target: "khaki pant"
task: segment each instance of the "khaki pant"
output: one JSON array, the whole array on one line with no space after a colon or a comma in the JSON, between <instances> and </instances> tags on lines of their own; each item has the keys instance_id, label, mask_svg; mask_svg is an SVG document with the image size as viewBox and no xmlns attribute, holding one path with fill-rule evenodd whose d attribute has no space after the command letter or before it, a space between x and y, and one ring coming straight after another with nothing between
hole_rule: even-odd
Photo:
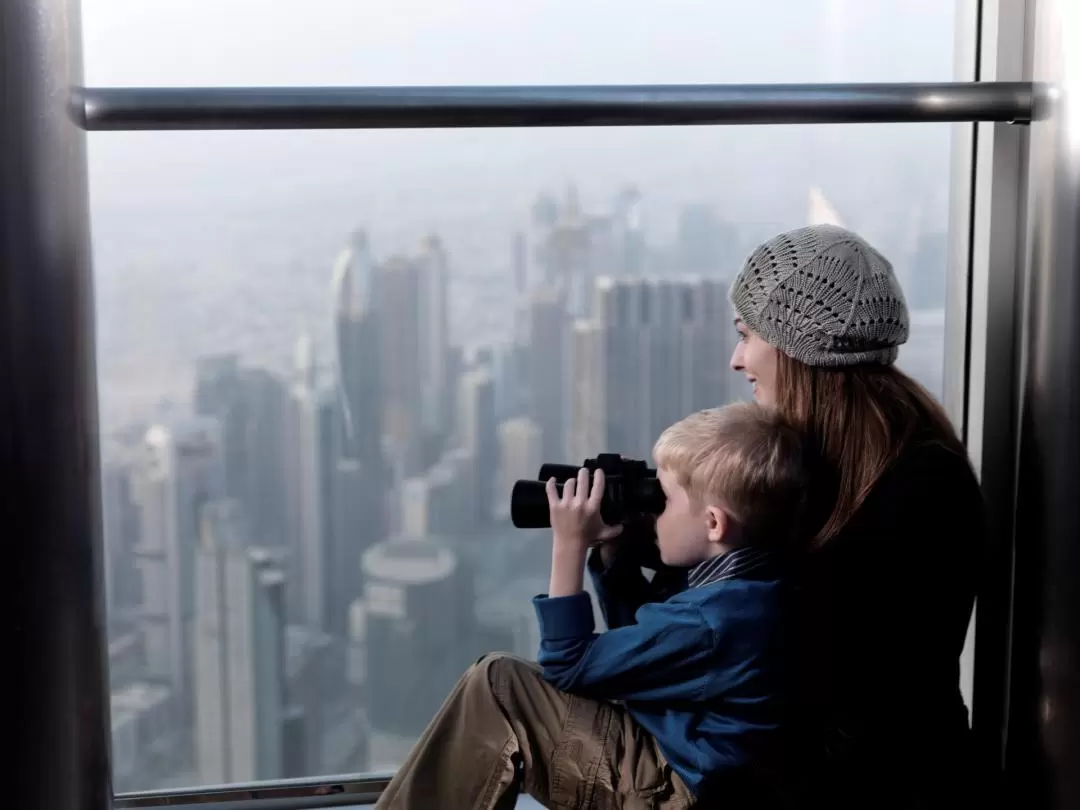
<instances>
[{"instance_id":1,"label":"khaki pant","mask_svg":"<svg viewBox=\"0 0 1080 810\"><path fill-rule=\"evenodd\" d=\"M493 810L513 807L520 789L551 810L575 809L598 810L681 810L694 804L691 794L663 758L653 738L638 725L623 707L570 695L548 685L535 664L511 656L493 654L482 659L461 678L376 805L376 810Z\"/></svg>"}]
</instances>

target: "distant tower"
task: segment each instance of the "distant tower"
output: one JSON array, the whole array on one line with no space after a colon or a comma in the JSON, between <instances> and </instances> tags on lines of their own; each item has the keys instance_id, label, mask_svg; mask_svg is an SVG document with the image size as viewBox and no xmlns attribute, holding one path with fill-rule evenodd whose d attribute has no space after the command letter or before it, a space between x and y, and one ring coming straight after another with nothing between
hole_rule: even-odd
<instances>
[{"instance_id":1,"label":"distant tower","mask_svg":"<svg viewBox=\"0 0 1080 810\"><path fill-rule=\"evenodd\" d=\"M808 198L807 225L833 225L842 227L846 226L837 210L819 187L810 187Z\"/></svg>"},{"instance_id":2,"label":"distant tower","mask_svg":"<svg viewBox=\"0 0 1080 810\"><path fill-rule=\"evenodd\" d=\"M215 418L220 423L225 494L241 503L251 522L251 528L263 544L277 545L284 541L281 532L284 521L284 446L282 441L287 395L285 384L265 369L243 367L235 353L200 357L196 363L194 406L197 415Z\"/></svg>"},{"instance_id":3,"label":"distant tower","mask_svg":"<svg viewBox=\"0 0 1080 810\"><path fill-rule=\"evenodd\" d=\"M477 524L488 522L492 516L492 496L498 458L495 431L496 425L493 375L488 367L478 367L465 372L460 378L458 388L458 445L469 454L472 462L472 493L471 516Z\"/></svg>"},{"instance_id":4,"label":"distant tower","mask_svg":"<svg viewBox=\"0 0 1080 810\"><path fill-rule=\"evenodd\" d=\"M426 436L443 439L449 428L447 403L451 382L449 372L449 267L448 257L440 239L430 234L424 241L418 259L421 269L420 283L421 311L419 339L422 400L422 422Z\"/></svg>"},{"instance_id":5,"label":"distant tower","mask_svg":"<svg viewBox=\"0 0 1080 810\"><path fill-rule=\"evenodd\" d=\"M566 344L569 321L563 294L549 287L533 290L529 304L530 335L528 356L529 368L528 380L529 400L528 415L541 430L543 455L546 460L555 461L561 458L565 448L566 414L569 408L565 394L565 385L568 374Z\"/></svg>"},{"instance_id":6,"label":"distant tower","mask_svg":"<svg viewBox=\"0 0 1080 810\"><path fill-rule=\"evenodd\" d=\"M194 563L199 531L198 516L204 504L221 498L223 494L220 434L218 423L213 419L197 418L192 420L151 427L146 433L138 484L138 499L141 509L141 544L138 549L139 565L143 575L143 632L148 670L151 677L168 681L178 696L181 710L190 704L190 630L195 611Z\"/></svg>"},{"instance_id":7,"label":"distant tower","mask_svg":"<svg viewBox=\"0 0 1080 810\"><path fill-rule=\"evenodd\" d=\"M139 544L140 530L140 516L135 497L135 452L133 448L113 447L111 443L103 443L101 481L107 607L106 616L110 626L110 636L114 627L126 631L135 611L141 603L141 583L136 564L136 550Z\"/></svg>"},{"instance_id":8,"label":"distant tower","mask_svg":"<svg viewBox=\"0 0 1080 810\"><path fill-rule=\"evenodd\" d=\"M196 727L196 756L199 780L206 785L282 778L285 774L283 736L285 720L284 574L268 550L252 547L236 501L218 501L207 504L202 511L202 530L196 561L197 607L194 640Z\"/></svg>"},{"instance_id":9,"label":"distant tower","mask_svg":"<svg viewBox=\"0 0 1080 810\"><path fill-rule=\"evenodd\" d=\"M363 550L385 537L388 468L382 453L384 361L394 362L382 354L380 320L395 315L376 306L382 280L371 257L366 234L359 230L335 263L334 276L336 347L336 380L338 396L338 444L329 471L329 523L326 528L323 586L324 629L341 638L346 634L349 608L360 592L360 561Z\"/></svg>"},{"instance_id":10,"label":"distant tower","mask_svg":"<svg viewBox=\"0 0 1080 810\"><path fill-rule=\"evenodd\" d=\"M516 294L519 298L525 295L529 285L528 270L527 242L525 234L519 231L514 234L512 245L512 268Z\"/></svg>"},{"instance_id":11,"label":"distant tower","mask_svg":"<svg viewBox=\"0 0 1080 810\"><path fill-rule=\"evenodd\" d=\"M290 392L286 424L286 521L292 552L289 565L290 577L289 599L291 620L318 632L328 632L331 590L328 585L331 523L330 479L337 452L334 411L338 401L331 392L319 386L313 345L309 336L302 335L296 346L296 371Z\"/></svg>"},{"instance_id":12,"label":"distant tower","mask_svg":"<svg viewBox=\"0 0 1080 810\"><path fill-rule=\"evenodd\" d=\"M502 422L497 428L499 458L498 469L499 476L495 494L495 504L500 516L509 517L510 497L514 483L519 479L526 479L535 477L543 461L541 445L541 432L538 426L528 417L518 417Z\"/></svg>"},{"instance_id":13,"label":"distant tower","mask_svg":"<svg viewBox=\"0 0 1080 810\"><path fill-rule=\"evenodd\" d=\"M596 284L596 318L576 321L572 338L570 456L575 459L604 451L648 459L654 442L664 428L692 411L724 404L729 399L727 361L734 347L724 281L680 279L649 281L603 277Z\"/></svg>"},{"instance_id":14,"label":"distant tower","mask_svg":"<svg viewBox=\"0 0 1080 810\"><path fill-rule=\"evenodd\" d=\"M335 311L336 379L341 417L340 456L354 458L377 467L381 466L381 384L378 315L375 306L376 273L365 232L357 231L335 262L333 274L333 288Z\"/></svg>"},{"instance_id":15,"label":"distant tower","mask_svg":"<svg viewBox=\"0 0 1080 810\"><path fill-rule=\"evenodd\" d=\"M366 551L363 561L367 648L375 654L366 655L369 714L372 734L369 767L377 770L396 767L433 716L467 663L467 643L474 629L472 587L457 555L447 546L434 540L392 539Z\"/></svg>"},{"instance_id":16,"label":"distant tower","mask_svg":"<svg viewBox=\"0 0 1080 810\"><path fill-rule=\"evenodd\" d=\"M636 186L627 186L620 191L616 198L612 218L615 259L616 270L622 275L634 277L644 275L646 268L645 226L642 195Z\"/></svg>"},{"instance_id":17,"label":"distant tower","mask_svg":"<svg viewBox=\"0 0 1080 810\"><path fill-rule=\"evenodd\" d=\"M437 237L428 237L418 255L393 257L381 265L379 275L379 298L381 355L383 360L384 431L394 450L403 476L414 475L436 459L450 429L449 387L451 382L449 342L448 257Z\"/></svg>"}]
</instances>

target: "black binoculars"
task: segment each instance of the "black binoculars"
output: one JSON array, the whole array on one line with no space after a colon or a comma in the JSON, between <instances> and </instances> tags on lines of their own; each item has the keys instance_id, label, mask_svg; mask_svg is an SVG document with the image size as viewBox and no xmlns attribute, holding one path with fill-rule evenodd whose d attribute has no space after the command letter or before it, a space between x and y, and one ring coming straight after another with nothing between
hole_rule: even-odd
<instances>
[{"instance_id":1,"label":"black binoculars","mask_svg":"<svg viewBox=\"0 0 1080 810\"><path fill-rule=\"evenodd\" d=\"M511 496L511 521L516 528L542 528L550 526L550 515L545 486L548 479L555 478L560 492L565 481L576 477L582 467L589 471L591 479L596 470L602 470L605 478L605 489L601 503L601 516L606 525L617 525L642 515L659 515L664 509L666 499L656 475L656 470L648 467L645 461L625 458L616 453L605 453L584 461L581 467L562 464L543 464L535 480L520 480L515 483Z\"/></svg>"}]
</instances>

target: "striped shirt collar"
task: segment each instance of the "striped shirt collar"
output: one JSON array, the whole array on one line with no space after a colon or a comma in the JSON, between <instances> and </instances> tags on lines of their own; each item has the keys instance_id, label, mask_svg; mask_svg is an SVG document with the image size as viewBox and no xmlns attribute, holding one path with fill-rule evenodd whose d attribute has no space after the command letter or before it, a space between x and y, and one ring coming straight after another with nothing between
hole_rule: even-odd
<instances>
[{"instance_id":1,"label":"striped shirt collar","mask_svg":"<svg viewBox=\"0 0 1080 810\"><path fill-rule=\"evenodd\" d=\"M766 550L758 548L738 548L717 557L706 560L690 569L688 575L688 587L700 587L731 579L755 579L751 574L769 566L772 555Z\"/></svg>"}]
</instances>

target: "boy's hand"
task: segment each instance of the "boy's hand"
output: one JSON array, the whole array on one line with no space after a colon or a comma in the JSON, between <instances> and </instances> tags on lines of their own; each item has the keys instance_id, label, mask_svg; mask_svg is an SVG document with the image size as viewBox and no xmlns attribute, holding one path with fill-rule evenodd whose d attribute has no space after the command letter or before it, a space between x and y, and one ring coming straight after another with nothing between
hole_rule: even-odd
<instances>
[{"instance_id":1,"label":"boy's hand","mask_svg":"<svg viewBox=\"0 0 1080 810\"><path fill-rule=\"evenodd\" d=\"M609 527L604 524L600 514L600 509L605 487L603 470L598 470L593 474L591 487L588 469L581 468L576 478L565 482L560 496L554 477L548 480L546 487L555 545L583 550L593 545L613 539L621 533L622 526Z\"/></svg>"}]
</instances>

